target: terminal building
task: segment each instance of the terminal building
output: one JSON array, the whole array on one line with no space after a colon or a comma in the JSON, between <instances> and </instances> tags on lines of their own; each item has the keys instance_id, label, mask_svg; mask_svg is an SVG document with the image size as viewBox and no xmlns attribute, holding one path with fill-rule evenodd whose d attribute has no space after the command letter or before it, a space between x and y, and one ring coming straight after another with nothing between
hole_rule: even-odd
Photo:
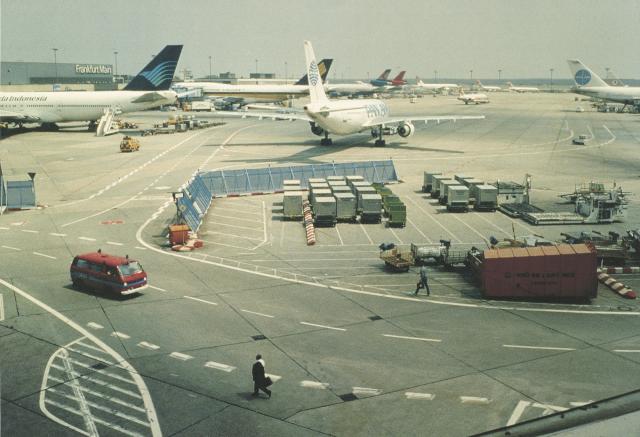
<instances>
[{"instance_id":1,"label":"terminal building","mask_svg":"<svg viewBox=\"0 0 640 437\"><path fill-rule=\"evenodd\" d=\"M112 64L63 63L37 62L3 61L0 65L0 85L4 91L29 91L50 91L55 87L60 90L70 89L103 90L115 89L114 71Z\"/></svg>"}]
</instances>

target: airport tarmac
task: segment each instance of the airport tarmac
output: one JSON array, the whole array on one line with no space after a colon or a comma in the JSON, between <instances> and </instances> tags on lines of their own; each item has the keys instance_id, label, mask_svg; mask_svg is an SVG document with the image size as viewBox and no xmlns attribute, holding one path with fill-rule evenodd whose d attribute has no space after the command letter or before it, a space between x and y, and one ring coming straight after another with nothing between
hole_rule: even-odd
<instances>
[{"instance_id":1,"label":"airport tarmac","mask_svg":"<svg viewBox=\"0 0 640 437\"><path fill-rule=\"evenodd\" d=\"M389 137L387 148L374 148L368 134L334 139L334 146L323 147L305 123L226 119L223 126L177 134L141 138L141 152L119 154L120 135L98 138L80 128L51 133L34 131L13 135L0 142L0 162L8 178L35 171L39 209L0 215L0 348L2 432L6 434L169 435L467 435L519 422L633 390L640 386L640 305L634 300L625 300L601 285L598 298L589 303L563 304L484 300L468 271L430 268L431 297L412 296L418 272L389 273L378 258L379 243L433 243L445 238L460 247L485 247L487 238L536 233L552 240L568 230L619 231L640 227L637 198L631 197L625 224L577 226L533 226L499 213L448 213L421 192L423 170L468 174L487 181L522 181L526 173L532 174L532 202L546 210L569 211L571 206L558 203L558 196L589 180L618 184L631 193L640 193L637 152L640 129L636 115L597 113L581 102L586 111L577 113L573 94L528 94L494 93L488 105L465 105L450 96L387 100L393 115L416 113L486 115L486 120L422 125L411 138ZM166 227L176 214L171 196L195 171L382 159L393 159L401 182L390 187L407 204L408 222L406 228L387 228L382 224L341 223L335 228L317 228L317 245L308 247L301 223L281 220L281 194L214 199L199 234L206 247L186 254L166 249ZM137 297L115 299L72 288L68 268L74 255L99 249L141 260L152 285ZM274 381L272 399L252 398L251 364L260 352ZM147 112L124 117L145 127L166 118L169 113ZM619 277L631 287L640 287L640 274ZM572 145L571 139L582 133L592 138L585 146ZM215 121L215 114L199 114Z\"/></svg>"}]
</instances>

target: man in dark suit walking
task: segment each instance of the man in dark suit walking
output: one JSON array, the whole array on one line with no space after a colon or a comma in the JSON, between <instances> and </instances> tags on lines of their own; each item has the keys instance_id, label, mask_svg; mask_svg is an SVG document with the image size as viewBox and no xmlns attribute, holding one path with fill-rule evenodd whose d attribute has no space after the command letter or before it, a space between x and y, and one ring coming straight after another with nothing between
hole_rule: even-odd
<instances>
[{"instance_id":1,"label":"man in dark suit walking","mask_svg":"<svg viewBox=\"0 0 640 437\"><path fill-rule=\"evenodd\" d=\"M258 396L259 393L258 390L261 390L268 395L270 399L272 392L267 388L269 380L266 376L265 371L265 363L260 354L256 355L256 361L253 365L252 370L252 375L254 383L254 389L253 396Z\"/></svg>"}]
</instances>

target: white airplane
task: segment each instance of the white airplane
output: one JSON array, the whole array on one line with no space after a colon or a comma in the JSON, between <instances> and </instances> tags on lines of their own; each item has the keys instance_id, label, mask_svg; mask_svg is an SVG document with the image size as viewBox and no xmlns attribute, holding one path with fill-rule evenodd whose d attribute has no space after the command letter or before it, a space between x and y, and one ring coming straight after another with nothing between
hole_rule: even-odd
<instances>
[{"instance_id":1,"label":"white airplane","mask_svg":"<svg viewBox=\"0 0 640 437\"><path fill-rule=\"evenodd\" d=\"M354 83L327 83L323 86L326 92L332 95L370 95L383 90L378 87L374 87L372 84L359 81ZM308 86L307 88L307 94L308 92Z\"/></svg>"},{"instance_id":2,"label":"white airplane","mask_svg":"<svg viewBox=\"0 0 640 437\"><path fill-rule=\"evenodd\" d=\"M416 78L417 82L416 84L412 86L415 90L431 91L436 92L448 91L452 89L455 89L459 87L459 85L450 83L424 83L420 78Z\"/></svg>"},{"instance_id":3,"label":"white airplane","mask_svg":"<svg viewBox=\"0 0 640 437\"><path fill-rule=\"evenodd\" d=\"M500 91L503 89L501 87L497 86L487 86L482 84L480 80L476 80L476 84L481 90L489 92L495 92Z\"/></svg>"},{"instance_id":4,"label":"white airplane","mask_svg":"<svg viewBox=\"0 0 640 437\"><path fill-rule=\"evenodd\" d=\"M307 75L305 75L293 84L246 84L238 85L213 82L180 82L176 83L171 87L181 96L185 96L197 90L201 90L204 95L226 99L232 103L236 103L243 105L254 103L267 103L280 102L295 98L307 96L309 91ZM324 80L329 72L330 67L332 63L333 59L324 59L318 65L321 77Z\"/></svg>"},{"instance_id":5,"label":"white airplane","mask_svg":"<svg viewBox=\"0 0 640 437\"><path fill-rule=\"evenodd\" d=\"M377 138L375 146L384 146L385 142L381 136L397 134L406 138L415 132L414 121L433 121L437 122L449 120L476 119L483 119L485 116L429 116L389 117L389 107L382 100L374 99L342 100L332 100L328 99L321 81L312 46L308 40L304 44L307 70L309 81L309 86L310 103L304 106L304 112L294 112L282 114L264 113L246 111L242 112L226 112L231 116L266 118L277 120L302 120L310 123L312 134L325 137L321 140L321 145L330 145L333 141L329 138L329 134L340 135L348 135L367 131L371 132L372 137ZM225 114L221 110L217 114Z\"/></svg>"},{"instance_id":6,"label":"white airplane","mask_svg":"<svg viewBox=\"0 0 640 437\"><path fill-rule=\"evenodd\" d=\"M520 93L533 92L540 92L539 88L534 87L518 86L514 86L511 82L507 82L509 92L510 91L512 91Z\"/></svg>"},{"instance_id":7,"label":"white airplane","mask_svg":"<svg viewBox=\"0 0 640 437\"><path fill-rule=\"evenodd\" d=\"M86 92L72 91L50 92L0 92L0 121L17 125L28 123L38 123L48 128L57 129L56 123L74 121L90 121L92 125L105 114L105 110L111 109L115 114L144 110L174 103L177 97L175 92L169 90L183 45L167 45L122 91L94 91Z\"/></svg>"},{"instance_id":8,"label":"white airplane","mask_svg":"<svg viewBox=\"0 0 640 437\"><path fill-rule=\"evenodd\" d=\"M488 95L481 93L465 93L461 87L457 99L463 101L467 105L470 103L480 104L483 103L489 103Z\"/></svg>"},{"instance_id":9,"label":"white airplane","mask_svg":"<svg viewBox=\"0 0 640 437\"><path fill-rule=\"evenodd\" d=\"M628 105L640 106L640 87L624 86L610 86L595 73L586 66L580 60L567 60L576 86L571 90L576 93L607 101L621 103Z\"/></svg>"}]
</instances>

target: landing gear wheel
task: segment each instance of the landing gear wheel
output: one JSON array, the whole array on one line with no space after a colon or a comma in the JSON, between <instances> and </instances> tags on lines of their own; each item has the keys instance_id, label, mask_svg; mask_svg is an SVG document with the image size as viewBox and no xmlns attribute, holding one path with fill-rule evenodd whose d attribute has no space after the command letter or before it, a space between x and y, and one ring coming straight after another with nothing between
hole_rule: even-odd
<instances>
[{"instance_id":1,"label":"landing gear wheel","mask_svg":"<svg viewBox=\"0 0 640 437\"><path fill-rule=\"evenodd\" d=\"M385 140L383 139L377 139L374 144L378 147L384 147L386 144Z\"/></svg>"},{"instance_id":2,"label":"landing gear wheel","mask_svg":"<svg viewBox=\"0 0 640 437\"><path fill-rule=\"evenodd\" d=\"M325 138L321 139L321 143L319 143L323 146L328 146L332 145L332 139L330 138L328 138L327 134L325 134Z\"/></svg>"}]
</instances>

